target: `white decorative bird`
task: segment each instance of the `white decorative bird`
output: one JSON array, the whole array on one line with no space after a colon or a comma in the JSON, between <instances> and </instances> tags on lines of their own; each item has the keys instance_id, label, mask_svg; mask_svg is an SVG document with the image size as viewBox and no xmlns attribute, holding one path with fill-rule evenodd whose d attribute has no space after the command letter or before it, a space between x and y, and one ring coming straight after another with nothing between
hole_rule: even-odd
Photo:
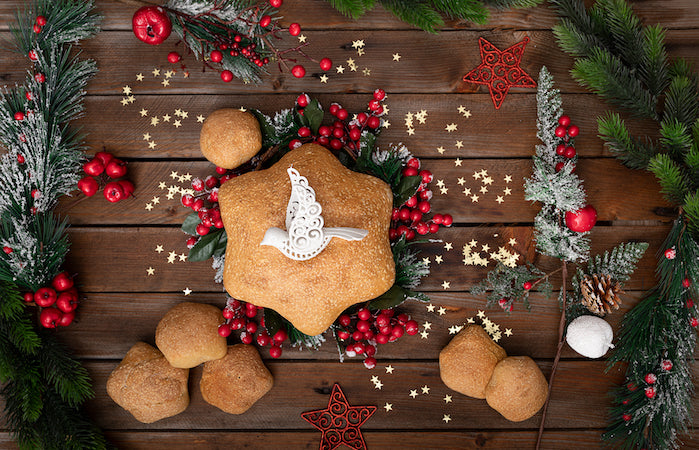
<instances>
[{"instance_id":1,"label":"white decorative bird","mask_svg":"<svg viewBox=\"0 0 699 450\"><path fill-rule=\"evenodd\" d=\"M288 258L301 261L311 259L320 253L329 243L331 239L335 237L350 241L361 240L368 235L368 231L363 229L344 227L323 227L322 206L317 202L314 189L310 187L306 177L300 175L296 169L290 166L287 170L291 183L291 193L287 208L286 221L286 231L276 227L270 227L266 232L260 245L272 246L278 249Z\"/></svg>"}]
</instances>

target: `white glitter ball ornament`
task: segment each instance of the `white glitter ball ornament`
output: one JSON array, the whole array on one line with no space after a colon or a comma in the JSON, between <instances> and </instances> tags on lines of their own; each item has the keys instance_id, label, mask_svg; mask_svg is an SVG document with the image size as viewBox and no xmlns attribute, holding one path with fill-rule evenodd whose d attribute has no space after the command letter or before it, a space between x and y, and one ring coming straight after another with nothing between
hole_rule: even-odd
<instances>
[{"instance_id":1,"label":"white glitter ball ornament","mask_svg":"<svg viewBox=\"0 0 699 450\"><path fill-rule=\"evenodd\" d=\"M612 344L613 336L613 332L612 328L606 321L599 317L590 315L584 315L573 320L568 326L566 340L569 346L575 351L581 355L590 358L599 358L605 355L610 348L615 348Z\"/></svg>"}]
</instances>

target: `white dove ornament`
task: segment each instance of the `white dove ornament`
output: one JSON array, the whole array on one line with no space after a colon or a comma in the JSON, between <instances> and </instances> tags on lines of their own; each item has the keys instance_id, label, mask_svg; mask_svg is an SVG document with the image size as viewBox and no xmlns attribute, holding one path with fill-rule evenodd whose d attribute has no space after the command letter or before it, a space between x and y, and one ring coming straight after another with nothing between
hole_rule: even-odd
<instances>
[{"instance_id":1,"label":"white dove ornament","mask_svg":"<svg viewBox=\"0 0 699 450\"><path fill-rule=\"evenodd\" d=\"M310 259L318 255L329 244L330 240L334 237L350 241L360 241L369 234L367 230L345 227L324 227L321 205L317 202L314 189L310 187L307 178L301 175L292 167L288 167L287 172L291 182L291 195L287 206L286 223L285 221L286 231L276 227L271 227L267 229L260 245L274 246L290 259L301 261Z\"/></svg>"}]
</instances>

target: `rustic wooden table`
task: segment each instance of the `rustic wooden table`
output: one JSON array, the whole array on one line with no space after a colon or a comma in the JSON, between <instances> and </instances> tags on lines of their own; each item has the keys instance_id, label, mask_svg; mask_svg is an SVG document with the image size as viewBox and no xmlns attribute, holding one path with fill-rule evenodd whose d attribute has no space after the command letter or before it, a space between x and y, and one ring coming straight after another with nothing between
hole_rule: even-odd
<instances>
[{"instance_id":1,"label":"rustic wooden table","mask_svg":"<svg viewBox=\"0 0 699 450\"><path fill-rule=\"evenodd\" d=\"M326 407L332 383L340 383L352 405L378 405L378 412L362 427L369 448L533 448L541 414L521 423L510 423L482 402L451 392L440 382L437 355L450 339L448 328L485 309L484 299L469 294L470 287L485 275L487 268L463 265L461 250L471 239L498 249L514 237L521 258L552 268L556 261L536 260L531 224L538 207L524 200L521 180L529 174L536 137L535 89L512 89L500 110L495 110L486 89L460 81L464 74L479 64L478 37L485 37L502 49L530 37L521 65L535 79L542 64L548 66L562 92L566 111L580 127L578 171L601 221L593 231L593 251L605 250L624 240L648 240L651 246L628 287L623 309L609 318L616 329L622 316L653 283L655 255L671 218L652 175L627 169L609 155L596 135L595 118L609 108L570 79L571 60L558 49L550 29L556 20L548 7L494 14L489 26L472 28L452 26L435 36L412 29L378 8L358 22L346 20L321 0L286 0L282 12L284 23L301 22L311 56L327 56L346 69L342 75L332 71L326 84L312 71L301 81L275 71L259 86L221 82L216 72L201 73L199 65L189 56L189 79L179 69L164 87L168 51L178 49L173 38L158 48L138 42L129 28L134 9L113 0L98 0L98 8L104 16L102 33L83 44L83 55L97 60L100 74L88 85L85 117L80 120L91 152L105 149L129 161L130 176L137 188L137 198L111 205L98 196L86 200L80 196L63 200L58 211L70 219L72 248L66 266L78 276L88 300L81 306L77 323L59 332L92 374L96 396L87 409L115 445L124 448L317 448L321 434L300 418L302 411ZM105 378L138 339L153 343L155 326L169 307L186 300L224 306L224 297L208 263L168 262L168 254L187 252L179 226L187 213L176 198L168 199L161 184L184 186L170 173L207 175L213 168L199 153L199 115L206 116L217 108L246 106L270 113L291 105L300 91L319 97L324 105L334 100L357 112L377 86L389 92L390 126L381 136L380 144L404 142L449 190L435 195L433 209L453 214L456 226L438 233L445 243L424 245L424 255L432 261L432 272L421 287L446 313L429 312L423 304L409 302L404 307L421 324L432 323L428 338L413 336L380 348L378 367L369 372L358 359L339 363L335 346L328 342L317 352L287 349L279 361L262 354L275 378L274 389L242 416L227 415L203 402L198 387L200 368L191 372L191 406L180 415L148 425L137 422L106 395ZM619 371L604 372L605 362L583 359L566 348L553 392L543 442L545 448L598 448L605 423L609 387L622 379ZM532 312L487 310L488 318L514 333L500 341L509 354L533 356L547 376L555 353L559 312L555 300L533 295ZM699 3L692 0L646 0L633 3L634 9L648 24L658 22L668 28L669 53L699 62ZM16 55L0 53L2 82L12 84L22 80L26 64ZM481 186L471 175L484 169L494 179L491 189L476 202L465 196L457 180L463 176L474 192ZM23 0L0 3L0 32L5 38L12 15ZM426 124L416 123L414 135L407 135L404 119L407 112L427 111ZM124 87L130 86L136 101L123 107ZM685 439L686 448L699 448L697 432ZM430 392L411 399L410 391L428 385ZM358 55L351 42L364 39L364 55ZM499 204L496 196L508 186L512 192ZM374 374L384 383L379 391L369 380ZM346 59L354 58L358 71L349 71ZM456 110L461 104L472 113L469 119ZM0 435L2 446L11 446L7 432ZM175 109L187 112L176 125ZM455 123L458 130L447 133L445 125ZM162 119L156 127L149 121L155 115ZM143 134L157 145L150 150Z\"/></svg>"}]
</instances>

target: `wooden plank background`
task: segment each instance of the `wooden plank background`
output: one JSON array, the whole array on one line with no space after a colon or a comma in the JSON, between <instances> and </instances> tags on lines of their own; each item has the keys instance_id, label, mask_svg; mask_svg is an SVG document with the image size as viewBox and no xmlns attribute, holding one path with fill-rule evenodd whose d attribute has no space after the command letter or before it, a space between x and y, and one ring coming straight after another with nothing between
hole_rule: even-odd
<instances>
[{"instance_id":1,"label":"wooden plank background","mask_svg":"<svg viewBox=\"0 0 699 450\"><path fill-rule=\"evenodd\" d=\"M492 247L505 245L511 237L518 243L508 248L548 270L557 262L535 255L531 226L538 206L524 200L522 182L531 172L531 155L537 142L535 90L512 89L500 110L494 110L486 88L462 82L461 77L480 62L477 39L484 36L502 49L530 37L521 66L535 78L544 63L551 70L564 96L564 108L580 128L578 173L584 179L589 201L597 207L600 222L593 232L593 251L604 251L625 240L646 240L652 245L627 288L622 309L608 318L616 330L622 317L654 282L655 259L674 213L658 193L659 187L650 174L623 168L596 138L596 118L609 108L575 83L568 74L572 61L558 49L550 29L556 18L548 7L495 13L486 27L452 22L438 36L415 30L378 8L356 23L342 17L323 0L284 0L282 23L300 22L309 41L308 53L315 57L329 56L338 65L353 57L359 66L358 72L330 73L328 84L319 83L319 72L306 63L309 74L302 81L274 70L257 86L221 82L216 73L202 73L193 58L184 56L192 75L185 80L179 70L168 88L150 74L153 69L169 70L166 53L179 48L173 39L156 48L138 42L129 29L134 9L114 0L97 0L98 9L104 16L102 33L81 45L83 56L97 59L100 73L87 87L86 114L80 120L91 152L106 149L129 162L129 176L137 187L136 198L112 205L99 198L70 197L62 199L58 211L69 218L72 249L66 266L78 276L85 299L75 324L58 334L85 364L93 378L96 395L87 408L115 445L133 449L316 448L321 435L300 418L301 412L326 406L331 385L340 382L352 405L375 404L380 410L362 427L369 448L533 448L540 415L519 424L508 422L482 402L449 391L440 381L436 356L450 338L446 329L485 308L484 300L469 293L470 287L487 273L487 268L462 265L461 249L471 239ZM423 245L424 255L432 260L432 273L421 287L446 314L429 313L421 303L406 303L405 308L420 324L431 322L430 338L408 337L380 348L378 368L368 372L359 361L337 362L337 348L326 342L318 352L286 350L279 361L263 356L275 377L275 388L243 416L229 416L204 403L197 387L201 369L194 369L190 379L191 407L180 415L148 425L140 424L108 398L104 389L107 376L135 341L153 342L155 325L170 307L186 299L223 306L225 299L208 263L166 262L167 253L186 254L183 234L177 229L188 211L178 206L178 198L167 200L159 184L182 186L170 173L207 175L213 167L201 157L198 146L200 124L194 118L225 106L256 108L268 113L290 106L301 91L318 97L324 105L336 100L352 111L362 109L376 87L387 90L391 125L381 136L380 145L402 142L449 188L446 195L435 190L433 209L453 214L456 225L437 234L442 241ZM543 448L598 448L606 420L607 390L623 376L617 368L605 374L603 361L585 360L566 347L553 393ZM556 347L558 311L555 301L534 293L531 313L519 308L509 315L495 308L486 311L490 319L515 333L501 342L510 355L531 355L548 375ZM669 52L699 63L699 4L692 0L646 0L632 3L644 23L665 25ZM28 65L23 55L0 53L0 80L9 86L22 80ZM464 187L481 187L470 175L485 168L495 181L477 204L461 192ZM9 37L9 24L21 0L0 2L0 39ZM177 107L190 113L178 129L164 122L153 128L149 117L173 112ZM407 135L403 116L424 109L428 112L427 124L415 124L415 135ZM133 105L121 106L122 87L132 86L136 100ZM699 437L695 431L682 438L686 448L699 448ZM431 393L410 399L408 390L429 384ZM635 122L630 126L634 132L653 133L652 124ZM364 38L366 55L359 57L350 44ZM0 447L13 448L8 432L0 429ZM368 379L378 374L385 386L377 391ZM501 205L494 200L507 187L513 189ZM473 115L466 120L456 112L463 104ZM151 150L142 136L147 133L158 146ZM447 123L457 123L458 132L446 133ZM160 200L151 211L144 208L155 196ZM396 369L392 376L382 370L389 363ZM394 404L391 413L381 409L385 402ZM444 404L445 394L453 394L454 403ZM400 52L401 60L393 63L391 54ZM145 75L144 82L135 82L137 72ZM187 298L182 292L186 287L195 291ZM452 415L449 424L442 420L443 413ZM155 253L155 245L162 245L166 252ZM148 267L155 268L155 276L145 274Z\"/></svg>"}]
</instances>

